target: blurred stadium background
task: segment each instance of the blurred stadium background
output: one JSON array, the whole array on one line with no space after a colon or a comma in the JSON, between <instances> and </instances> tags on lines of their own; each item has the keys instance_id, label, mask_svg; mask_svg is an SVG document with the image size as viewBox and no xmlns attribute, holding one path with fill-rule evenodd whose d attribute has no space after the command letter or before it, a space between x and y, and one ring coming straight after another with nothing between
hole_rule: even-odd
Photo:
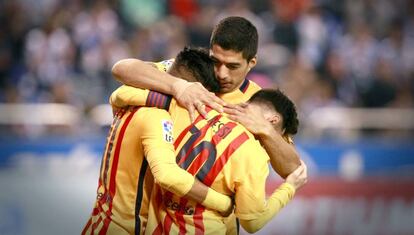
<instances>
[{"instance_id":1,"label":"blurred stadium background","mask_svg":"<svg viewBox=\"0 0 414 235\"><path fill-rule=\"evenodd\" d=\"M248 77L265 87L280 87L295 101L300 112L301 129L295 141L298 149L309 167L310 180L291 203L258 234L383 234L414 234L414 0L210 0L109 0L105 1L25 0L2 0L0 7L0 234L79 234L91 210L94 199L100 160L111 115L107 102L110 94L119 84L111 77L110 69L117 60L128 57L156 61L172 57L187 44L207 47L212 26L227 15L241 15L251 20L258 27L260 39L258 65ZM268 183L269 191L282 181L272 174Z\"/></svg>"}]
</instances>

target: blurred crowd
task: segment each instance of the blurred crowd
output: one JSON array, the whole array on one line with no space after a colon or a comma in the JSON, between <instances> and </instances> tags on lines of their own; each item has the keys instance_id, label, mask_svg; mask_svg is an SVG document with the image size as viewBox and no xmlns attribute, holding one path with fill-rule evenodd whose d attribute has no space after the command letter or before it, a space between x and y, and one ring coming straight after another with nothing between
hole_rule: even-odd
<instances>
[{"instance_id":1,"label":"blurred crowd","mask_svg":"<svg viewBox=\"0 0 414 235\"><path fill-rule=\"evenodd\" d=\"M208 46L211 29L222 18L231 15L244 16L255 24L258 29L260 40L257 66L248 77L265 87L280 87L295 101L301 111L306 112L317 107L335 106L356 107L399 107L412 108L414 99L414 0L228 0L224 1L214 0L84 0L38 0L34 2L29 0L5 0L0 3L0 103L32 103L47 102L71 104L86 110L98 104L107 103L109 94L119 85L111 76L111 67L119 59L130 57L153 61L171 58L186 45Z\"/></svg>"}]
</instances>

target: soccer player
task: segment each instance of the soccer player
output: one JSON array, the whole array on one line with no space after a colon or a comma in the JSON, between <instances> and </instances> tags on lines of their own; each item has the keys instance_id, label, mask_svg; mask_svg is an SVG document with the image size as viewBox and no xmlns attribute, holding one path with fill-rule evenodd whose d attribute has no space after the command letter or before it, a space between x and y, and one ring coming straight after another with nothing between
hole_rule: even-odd
<instances>
[{"instance_id":1,"label":"soccer player","mask_svg":"<svg viewBox=\"0 0 414 235\"><path fill-rule=\"evenodd\" d=\"M121 60L113 66L112 72L115 78L122 82L131 86L155 90L167 94L173 95L182 106L186 107L190 114L191 120L194 120L194 110L197 109L202 115L206 116L205 107L211 107L221 112L226 103L235 104L247 101L260 87L253 82L246 79L246 75L257 63L258 36L256 27L246 19L241 17L227 17L220 21L213 30L210 41L210 55L215 62L215 72L222 88L219 95L223 100L218 98L199 84L190 84L185 81L165 72L171 64L171 60L156 64L155 68L147 63L136 59L129 59ZM236 112L240 115L230 115L234 117L252 132L257 137L268 153L272 167L283 179L300 165L299 157L289 137L278 134L270 124L262 119L248 119L249 109L239 107ZM233 222L232 227L231 235L236 233L236 226ZM128 89L125 85L122 89Z\"/></svg>"},{"instance_id":2,"label":"soccer player","mask_svg":"<svg viewBox=\"0 0 414 235\"><path fill-rule=\"evenodd\" d=\"M168 113L163 109L130 106L119 110L116 114L109 132L102 160L98 185L96 202L92 214L81 234L143 234L146 225L149 205L148 201L151 194L154 181L163 188L179 196L185 196L219 212L231 211L231 199L207 187L199 181L195 181L194 176L179 167L176 163L173 142L173 121ZM213 68L214 64L206 53L202 53L198 51L185 49L177 57L176 64L181 64L180 60L191 57L191 63L186 62L185 66L177 66L172 70L173 74L195 80L192 76L198 76L206 87L212 90L218 90L219 86L214 76Z\"/></svg>"},{"instance_id":3,"label":"soccer player","mask_svg":"<svg viewBox=\"0 0 414 235\"><path fill-rule=\"evenodd\" d=\"M116 79L130 86L154 90L174 96L180 104L188 109L191 119L194 120L194 110L197 109L202 115L206 116L205 107L209 106L219 111L223 111L223 107L226 103L235 104L246 101L256 92L261 89L258 85L246 78L247 73L257 64L258 33L254 25L243 17L228 17L219 22L215 27L212 33L210 43L210 55L215 63L215 74L221 85L220 96L222 100L198 84L189 83L173 75L165 73L172 61L166 61L159 63L154 67L145 62L135 59L125 59L118 62L113 66L112 73ZM276 132L269 123L263 123L263 119L253 120L255 125L247 125L250 123L243 123L244 119L239 120L248 128L258 126L262 128L252 128L252 132L260 141L270 156L270 163L275 171L284 178L300 165L299 157L293 145L289 144L284 137ZM246 112L248 109L239 109L239 112ZM124 86L120 89L130 89ZM127 91L117 91L122 94ZM133 97L130 101L134 103Z\"/></svg>"},{"instance_id":4,"label":"soccer player","mask_svg":"<svg viewBox=\"0 0 414 235\"><path fill-rule=\"evenodd\" d=\"M172 98L156 92L150 92L146 104L161 107L168 109L175 122L187 122L188 126L184 129L176 139L175 144L178 164L196 177L205 184L220 192L231 195L235 198L235 214L246 231L255 232L261 228L290 201L296 190L306 182L306 168L304 164L286 178L286 182L276 189L269 199L265 201L265 183L268 173L269 156L252 134L239 124L234 122L213 110L208 113L210 118L206 120L200 116L192 124L188 119L188 113L173 100L167 105L159 106L160 102L154 102L154 100L168 100ZM195 202L170 193L155 186L151 200L146 234L218 234L235 233L224 222L225 218L213 211L209 210ZM269 122L278 133L293 135L297 132L298 121L294 104L279 90L261 90L254 95L246 106Z\"/></svg>"}]
</instances>

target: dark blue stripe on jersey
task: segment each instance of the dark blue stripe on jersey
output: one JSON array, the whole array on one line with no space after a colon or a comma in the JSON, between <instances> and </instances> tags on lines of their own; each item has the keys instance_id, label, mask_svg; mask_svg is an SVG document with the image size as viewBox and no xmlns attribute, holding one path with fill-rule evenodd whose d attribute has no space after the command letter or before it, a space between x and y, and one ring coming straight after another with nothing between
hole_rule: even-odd
<instances>
[{"instance_id":1,"label":"dark blue stripe on jersey","mask_svg":"<svg viewBox=\"0 0 414 235\"><path fill-rule=\"evenodd\" d=\"M143 194L144 186L143 188L145 174L148 167L148 163L146 159L144 159L140 170L138 181L137 193L135 209L135 234L138 235L140 234L141 228L141 223L139 215L140 213L142 200L143 198Z\"/></svg>"},{"instance_id":2,"label":"dark blue stripe on jersey","mask_svg":"<svg viewBox=\"0 0 414 235\"><path fill-rule=\"evenodd\" d=\"M206 144L205 146L204 142L199 145L199 146L203 145L203 147L199 150L201 151L206 149L208 150L208 154L207 159L199 171L196 176L197 178L198 179L203 182L206 176L210 171L213 166L216 159L216 155L217 151L215 146L210 142L205 142Z\"/></svg>"},{"instance_id":3,"label":"dark blue stripe on jersey","mask_svg":"<svg viewBox=\"0 0 414 235\"><path fill-rule=\"evenodd\" d=\"M151 91L150 91L147 97L146 104L145 106L148 107L153 107L153 97L154 93Z\"/></svg>"},{"instance_id":4,"label":"dark blue stripe on jersey","mask_svg":"<svg viewBox=\"0 0 414 235\"><path fill-rule=\"evenodd\" d=\"M211 168L216 158L216 150L215 146L211 143L207 141L204 141L200 143L195 147L186 151L191 151L190 153L183 163L179 164L181 168L186 169L190 166L194 159L204 150L208 150L208 157L206 161L203 166L203 168L205 167L207 171L207 172L199 172L199 174L197 174L197 177L202 177L198 179L202 181L206 175Z\"/></svg>"},{"instance_id":5,"label":"dark blue stripe on jersey","mask_svg":"<svg viewBox=\"0 0 414 235\"><path fill-rule=\"evenodd\" d=\"M170 107L170 104L172 100L172 96L168 95L165 95L166 97L164 104L163 110L164 109L168 111Z\"/></svg>"},{"instance_id":6,"label":"dark blue stripe on jersey","mask_svg":"<svg viewBox=\"0 0 414 235\"><path fill-rule=\"evenodd\" d=\"M189 131L193 134L194 134L200 131L197 127L193 125L190 129Z\"/></svg>"},{"instance_id":7,"label":"dark blue stripe on jersey","mask_svg":"<svg viewBox=\"0 0 414 235\"><path fill-rule=\"evenodd\" d=\"M247 79L245 79L239 89L240 89L240 91L244 93L246 91L247 87L249 84L249 80Z\"/></svg>"},{"instance_id":8,"label":"dark blue stripe on jersey","mask_svg":"<svg viewBox=\"0 0 414 235\"><path fill-rule=\"evenodd\" d=\"M190 137L182 147L176 157L176 162L179 163L183 157L187 154L188 151L193 151L189 148L193 145L194 145L195 141L197 141L200 136L200 135L205 134L206 128L210 128L221 116L222 115L218 115L213 118L213 119L209 121L207 125L202 128L203 131L204 129L204 133L202 133L193 123L192 125L189 131L190 131L192 135Z\"/></svg>"},{"instance_id":9,"label":"dark blue stripe on jersey","mask_svg":"<svg viewBox=\"0 0 414 235\"><path fill-rule=\"evenodd\" d=\"M196 140L200 137L201 133L202 132L198 132L200 131L193 133L191 136L183 146L178 153L176 158L176 162L179 163L183 157L187 154L187 150L188 152L191 145L192 146ZM190 132L194 128L196 128L198 130L194 125L190 130Z\"/></svg>"},{"instance_id":10,"label":"dark blue stripe on jersey","mask_svg":"<svg viewBox=\"0 0 414 235\"><path fill-rule=\"evenodd\" d=\"M162 97L159 93L155 93L154 95L155 99L154 98L153 105L151 106L158 107L160 106L160 101L162 98Z\"/></svg>"},{"instance_id":11,"label":"dark blue stripe on jersey","mask_svg":"<svg viewBox=\"0 0 414 235\"><path fill-rule=\"evenodd\" d=\"M168 111L172 98L172 96L161 93L154 91L150 91L147 98L146 103L146 107L155 107L166 110Z\"/></svg>"},{"instance_id":12,"label":"dark blue stripe on jersey","mask_svg":"<svg viewBox=\"0 0 414 235\"><path fill-rule=\"evenodd\" d=\"M236 221L237 235L241 234L240 233L240 222L238 218L236 218Z\"/></svg>"}]
</instances>

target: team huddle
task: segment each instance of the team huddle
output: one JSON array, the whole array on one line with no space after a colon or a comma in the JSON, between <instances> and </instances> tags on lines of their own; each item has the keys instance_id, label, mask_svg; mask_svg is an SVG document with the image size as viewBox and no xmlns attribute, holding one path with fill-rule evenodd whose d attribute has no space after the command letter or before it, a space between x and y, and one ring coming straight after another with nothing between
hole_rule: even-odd
<instances>
[{"instance_id":1,"label":"team huddle","mask_svg":"<svg viewBox=\"0 0 414 235\"><path fill-rule=\"evenodd\" d=\"M280 211L293 197L295 193L307 180L306 166L300 159L293 145L292 136L296 134L299 125L295 105L281 90L263 89L245 77L257 62L258 37L256 27L243 17L229 17L222 20L213 30L209 50L185 47L174 59L157 63L150 63L132 59L120 60L113 68L113 76L124 84L112 93L110 102L114 110L114 117L107 139L102 159L95 206L81 234L238 234L240 224L249 233L257 232ZM285 181L266 198L265 185L269 172L269 164Z\"/></svg>"}]
</instances>

